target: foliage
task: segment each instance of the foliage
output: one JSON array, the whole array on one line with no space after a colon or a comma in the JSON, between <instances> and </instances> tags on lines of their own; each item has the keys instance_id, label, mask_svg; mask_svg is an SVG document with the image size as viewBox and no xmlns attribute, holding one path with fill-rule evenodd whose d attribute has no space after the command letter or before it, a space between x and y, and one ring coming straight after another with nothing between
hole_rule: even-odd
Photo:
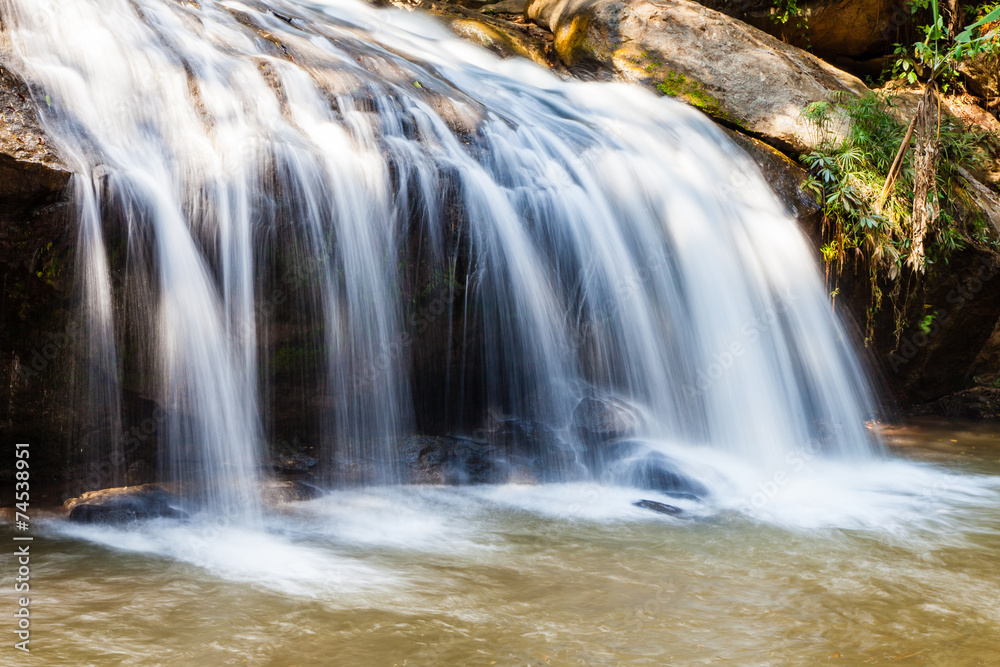
<instances>
[{"instance_id":1,"label":"foliage","mask_svg":"<svg viewBox=\"0 0 1000 667\"><path fill-rule=\"evenodd\" d=\"M861 97L842 93L829 102L814 103L805 110L804 116L824 132L839 124L850 124L846 139L838 142L831 131L816 150L799 158L811 171L805 187L816 195L823 208L828 241L821 249L827 265L838 273L849 258L869 268L874 306L877 311L881 295L877 285L883 277L892 282L900 276L904 258L909 251L913 196L913 169L909 157L904 163L900 177L883 204L879 206L879 193L907 128L892 113L893 98L889 95L871 94ZM939 222L929 238L926 263L947 262L950 254L970 242L981 243L990 241L986 222L962 214L962 182L958 168L976 169L988 159L985 149L987 135L960 126L955 120L943 114L940 127L941 158L937 167L936 203L941 209Z\"/></svg>"},{"instance_id":2,"label":"foliage","mask_svg":"<svg viewBox=\"0 0 1000 667\"><path fill-rule=\"evenodd\" d=\"M772 19L777 22L782 24L786 24L793 20L804 23L805 19L802 10L798 5L798 0L774 0L773 3L775 11L772 15Z\"/></svg>"},{"instance_id":3,"label":"foliage","mask_svg":"<svg viewBox=\"0 0 1000 667\"><path fill-rule=\"evenodd\" d=\"M805 35L808 25L806 16L802 9L798 4L799 0L772 0L773 10L771 14L771 20L776 23L786 26L791 26L793 31L797 31Z\"/></svg>"},{"instance_id":4,"label":"foliage","mask_svg":"<svg viewBox=\"0 0 1000 667\"><path fill-rule=\"evenodd\" d=\"M919 28L925 37L911 46L896 45L893 75L913 85L918 82L939 83L943 91L947 91L958 75L958 64L982 53L1000 53L1000 42L997 24L1000 20L1000 3L986 3L979 6L976 13L976 20L952 38L941 14L937 0L912 0L910 6L914 11L930 10L930 23Z\"/></svg>"}]
</instances>

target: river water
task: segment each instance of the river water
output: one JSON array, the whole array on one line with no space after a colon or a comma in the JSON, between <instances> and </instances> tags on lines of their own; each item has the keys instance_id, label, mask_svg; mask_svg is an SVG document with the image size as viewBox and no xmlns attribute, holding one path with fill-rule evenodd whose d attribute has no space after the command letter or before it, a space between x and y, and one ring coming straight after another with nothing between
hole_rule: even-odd
<instances>
[{"instance_id":1,"label":"river water","mask_svg":"<svg viewBox=\"0 0 1000 667\"><path fill-rule=\"evenodd\" d=\"M13 664L38 665L813 665L822 664L987 665L1000 663L1000 440L992 427L925 424L885 430L896 455L887 461L847 468L816 458L789 467L772 492L763 479L756 482L757 496L740 487L736 467L717 461L718 470L729 470L733 493L701 505L671 499L689 510L683 517L665 517L631 505L638 498L668 500L650 492L583 484L371 488L338 491L315 500L270 508L261 530L243 530L218 522L156 522L125 528L78 526L50 517L37 532L32 548L32 653Z\"/></svg>"}]
</instances>

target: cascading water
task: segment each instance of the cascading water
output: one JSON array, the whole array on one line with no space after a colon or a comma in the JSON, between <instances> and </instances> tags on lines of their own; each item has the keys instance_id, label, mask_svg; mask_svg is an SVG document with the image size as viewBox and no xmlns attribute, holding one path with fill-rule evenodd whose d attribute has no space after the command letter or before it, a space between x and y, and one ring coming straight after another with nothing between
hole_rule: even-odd
<instances>
[{"instance_id":1,"label":"cascading water","mask_svg":"<svg viewBox=\"0 0 1000 667\"><path fill-rule=\"evenodd\" d=\"M121 419L120 386L140 387L161 409L162 475L207 491L208 505L253 513L263 441L287 412L316 423L325 458L368 462L377 483L400 480L398 444L432 407L452 433L472 432L486 413L550 427L561 442L538 454L554 479L604 474L627 484L643 449L684 442L726 452L762 469L773 469L812 441L833 458L870 458L877 449L862 423L872 411L864 380L830 308L807 244L750 162L704 116L680 104L622 85L564 82L526 62L504 61L457 40L426 18L345 1L0 0L9 64L40 90L43 121L75 174L80 210L79 268L94 389L110 419ZM631 446L593 457L573 415L584 399L621 405L638 423ZM430 364L440 380L416 385L413 369ZM294 398L275 385L276 373L301 387ZM440 336L439 354L423 351ZM465 410L473 395L483 411Z\"/></svg>"}]
</instances>

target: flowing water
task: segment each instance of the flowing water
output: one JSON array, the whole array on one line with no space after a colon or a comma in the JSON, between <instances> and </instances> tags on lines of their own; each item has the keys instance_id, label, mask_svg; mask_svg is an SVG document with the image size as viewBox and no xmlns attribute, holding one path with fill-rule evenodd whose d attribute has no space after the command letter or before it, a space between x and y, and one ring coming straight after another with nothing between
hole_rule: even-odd
<instances>
[{"instance_id":1,"label":"flowing water","mask_svg":"<svg viewBox=\"0 0 1000 667\"><path fill-rule=\"evenodd\" d=\"M628 482L661 441L701 445L711 454L733 454L761 471L773 469L806 446L837 460L866 460L879 454L862 423L873 413L863 378L829 306L808 245L749 161L703 115L681 104L622 85L567 83L525 61L504 61L460 41L425 17L355 3L144 0L2 0L10 65L36 86L43 122L76 175L80 217L81 313L88 325L86 402L110 427L89 450L105 460L117 444L116 424L137 422L122 403L125 389L157 405L160 479L180 480L203 492L211 511L256 516L255 485L262 447L289 413L313 427L321 460L363 462L375 484L400 480L398 443L432 413L441 415L437 430L462 435L504 420L542 426L556 435L534 455L549 480L608 478ZM619 453L589 454L572 417L582 399L607 401L632 415L636 439ZM274 382L291 356L300 372L293 381ZM295 291L274 276L291 269L304 285ZM429 367L437 382L419 386L413 369ZM439 290L438 303L421 304L418 291ZM282 336L304 341L301 348L281 347ZM433 353L438 338L460 342ZM109 456L116 467L128 462L127 453ZM305 397L289 409L288 394Z\"/></svg>"},{"instance_id":2,"label":"flowing water","mask_svg":"<svg viewBox=\"0 0 1000 667\"><path fill-rule=\"evenodd\" d=\"M937 665L951 667L1000 664L996 639L1000 634L1000 443L994 427L958 432L954 423L939 429L912 429L897 436L906 445L898 460L834 469L816 459L805 463L749 515L740 510L755 488L718 495L718 502L694 506L688 518L666 517L631 506L639 491L591 484L382 487L345 491L268 511L259 531L208 523L155 522L125 529L46 522L33 543L32 654L13 659L16 665L331 665L364 667L370 665Z\"/></svg>"}]
</instances>

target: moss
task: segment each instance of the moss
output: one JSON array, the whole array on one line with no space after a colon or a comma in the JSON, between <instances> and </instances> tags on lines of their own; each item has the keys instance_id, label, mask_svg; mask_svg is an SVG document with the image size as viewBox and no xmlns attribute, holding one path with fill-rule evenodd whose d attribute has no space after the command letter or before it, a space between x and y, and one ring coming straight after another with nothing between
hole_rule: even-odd
<instances>
[{"instance_id":1,"label":"moss","mask_svg":"<svg viewBox=\"0 0 1000 667\"><path fill-rule=\"evenodd\" d=\"M662 82L656 85L657 90L667 96L680 99L714 117L727 121L745 129L744 125L734 118L724 110L721 102L707 91L701 83L681 73L668 70Z\"/></svg>"}]
</instances>

